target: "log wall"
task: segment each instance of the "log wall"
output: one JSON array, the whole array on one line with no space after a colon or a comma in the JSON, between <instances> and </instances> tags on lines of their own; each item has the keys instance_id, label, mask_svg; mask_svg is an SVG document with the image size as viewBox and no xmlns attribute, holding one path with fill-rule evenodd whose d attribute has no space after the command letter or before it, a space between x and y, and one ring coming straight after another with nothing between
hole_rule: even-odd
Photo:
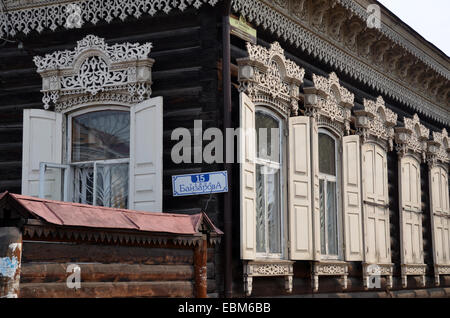
<instances>
[{"instance_id":1,"label":"log wall","mask_svg":"<svg viewBox=\"0 0 450 318\"><path fill-rule=\"evenodd\" d=\"M101 245L61 242L44 242L24 241L22 257L20 285L20 297L26 298L31 297L192 297L196 296L196 290L194 270L194 248L144 247ZM67 272L68 264L77 264L81 270L81 289L67 287L67 281L72 272Z\"/></svg>"}]
</instances>

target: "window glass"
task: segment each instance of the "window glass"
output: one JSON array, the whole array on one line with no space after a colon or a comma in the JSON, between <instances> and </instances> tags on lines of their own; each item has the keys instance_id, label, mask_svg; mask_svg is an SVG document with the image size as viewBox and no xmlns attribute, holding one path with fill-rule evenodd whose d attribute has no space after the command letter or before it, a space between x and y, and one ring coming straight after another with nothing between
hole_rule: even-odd
<instances>
[{"instance_id":1,"label":"window glass","mask_svg":"<svg viewBox=\"0 0 450 318\"><path fill-rule=\"evenodd\" d=\"M72 123L72 162L77 162L97 160L103 160L125 158L129 158L130 122L130 116L129 112L119 111L99 111L83 114L73 118Z\"/></svg>"},{"instance_id":2,"label":"window glass","mask_svg":"<svg viewBox=\"0 0 450 318\"><path fill-rule=\"evenodd\" d=\"M267 185L268 189L267 194L267 207L268 229L268 237L271 238L269 243L269 247L270 253L281 253L281 217L280 204L281 200L279 190L280 192L280 185L279 170L273 170L267 176Z\"/></svg>"},{"instance_id":3,"label":"window glass","mask_svg":"<svg viewBox=\"0 0 450 318\"><path fill-rule=\"evenodd\" d=\"M336 167L335 140L330 136L321 132L319 135L319 154L320 152L319 161L319 169L320 173L324 173L326 174L336 176Z\"/></svg>"},{"instance_id":4,"label":"window glass","mask_svg":"<svg viewBox=\"0 0 450 318\"><path fill-rule=\"evenodd\" d=\"M338 235L339 231L338 214L338 205L337 188L338 182L337 173L336 150L336 140L326 133L319 133L319 189L320 211L320 226L321 254L324 256L330 256L334 259L340 255L339 250Z\"/></svg>"},{"instance_id":5,"label":"window glass","mask_svg":"<svg viewBox=\"0 0 450 318\"><path fill-rule=\"evenodd\" d=\"M256 165L256 204L256 215L257 229L256 233L257 251L259 253L266 253L266 235L265 237L266 230L265 223L266 225L265 218L265 191L264 176L260 173L262 166L260 165Z\"/></svg>"},{"instance_id":6,"label":"window glass","mask_svg":"<svg viewBox=\"0 0 450 318\"><path fill-rule=\"evenodd\" d=\"M130 139L130 113L125 111L108 110L87 113L72 118L72 165L74 169L73 192L73 202L118 208L128 208L128 192L129 166L128 161L130 149L129 145Z\"/></svg>"},{"instance_id":7,"label":"window glass","mask_svg":"<svg viewBox=\"0 0 450 318\"><path fill-rule=\"evenodd\" d=\"M325 255L327 254L326 245L326 228L325 219L326 221L325 214L325 185L324 180L319 180L319 184L320 204L320 227L321 231L320 234L321 250L321 254Z\"/></svg>"},{"instance_id":8,"label":"window glass","mask_svg":"<svg viewBox=\"0 0 450 318\"><path fill-rule=\"evenodd\" d=\"M282 214L281 210L282 204L281 179L280 122L277 118L268 114L257 110L255 119L256 123L257 150L256 167L256 236L257 253L265 257L278 257L282 252L281 228L282 220Z\"/></svg>"},{"instance_id":9,"label":"window glass","mask_svg":"<svg viewBox=\"0 0 450 318\"><path fill-rule=\"evenodd\" d=\"M328 250L328 254L333 255L338 255L338 244L337 223L337 211L336 200L337 202L336 193L336 182L332 182L328 181L327 184L327 224Z\"/></svg>"},{"instance_id":10,"label":"window glass","mask_svg":"<svg viewBox=\"0 0 450 318\"><path fill-rule=\"evenodd\" d=\"M263 112L257 112L255 121L256 127L257 151L257 157L262 159L269 160L275 162L280 162L279 140L280 136L279 131L280 127L279 125L279 121L270 115Z\"/></svg>"}]
</instances>

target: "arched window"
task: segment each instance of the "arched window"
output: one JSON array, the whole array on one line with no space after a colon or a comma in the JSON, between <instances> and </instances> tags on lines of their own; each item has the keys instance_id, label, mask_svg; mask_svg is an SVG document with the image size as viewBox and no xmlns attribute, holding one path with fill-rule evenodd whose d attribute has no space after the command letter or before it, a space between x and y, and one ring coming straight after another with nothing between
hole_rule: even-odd
<instances>
[{"instance_id":1,"label":"arched window","mask_svg":"<svg viewBox=\"0 0 450 318\"><path fill-rule=\"evenodd\" d=\"M69 116L71 129L69 130L70 162L74 166L73 202L120 208L128 208L128 182L130 147L130 114L128 110L116 109L111 109L78 113Z\"/></svg>"},{"instance_id":2,"label":"arched window","mask_svg":"<svg viewBox=\"0 0 450 318\"><path fill-rule=\"evenodd\" d=\"M282 147L283 143L281 134L283 127L282 122L278 116L271 112L263 108L257 108L255 117L256 131L256 220L256 252L260 258L281 258L283 249L282 228L283 212L283 197L284 193L282 186L283 173L282 166L283 154Z\"/></svg>"},{"instance_id":3,"label":"arched window","mask_svg":"<svg viewBox=\"0 0 450 318\"><path fill-rule=\"evenodd\" d=\"M125 43L109 46L104 39L93 35L89 35L77 42L75 50L60 51L34 58L37 69L43 80L43 105L46 110L30 109L24 111L24 128L22 186L23 194L49 199L69 201L111 207L157 212L162 211L163 105L162 97L151 98L151 69L154 62L149 56L152 44ZM126 56L117 57L119 51L127 51Z\"/></svg>"},{"instance_id":4,"label":"arched window","mask_svg":"<svg viewBox=\"0 0 450 318\"><path fill-rule=\"evenodd\" d=\"M339 197L340 193L339 188L340 188L339 171L338 140L328 130L320 129L319 132L319 187L320 209L320 232L321 252L322 258L332 258L336 259L341 257L340 238L340 210L339 206L340 202Z\"/></svg>"}]
</instances>

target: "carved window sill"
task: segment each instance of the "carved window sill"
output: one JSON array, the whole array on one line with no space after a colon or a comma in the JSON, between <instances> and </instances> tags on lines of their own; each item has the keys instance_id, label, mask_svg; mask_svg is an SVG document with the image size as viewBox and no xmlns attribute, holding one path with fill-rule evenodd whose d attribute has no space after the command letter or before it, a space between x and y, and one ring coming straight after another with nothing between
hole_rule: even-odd
<instances>
[{"instance_id":1,"label":"carved window sill","mask_svg":"<svg viewBox=\"0 0 450 318\"><path fill-rule=\"evenodd\" d=\"M250 296L252 292L252 285L254 277L285 277L285 288L288 293L292 292L293 284L293 266L294 262L285 260L259 260L257 261L252 261L244 262L244 285L245 291L247 296Z\"/></svg>"},{"instance_id":2,"label":"carved window sill","mask_svg":"<svg viewBox=\"0 0 450 318\"><path fill-rule=\"evenodd\" d=\"M424 264L402 264L401 266L402 278L402 282L403 288L407 288L407 276L421 276L422 278L422 286L425 287L426 285L426 277L425 279L426 273L426 265Z\"/></svg>"},{"instance_id":3,"label":"carved window sill","mask_svg":"<svg viewBox=\"0 0 450 318\"><path fill-rule=\"evenodd\" d=\"M363 281L365 289L373 288L373 284L372 279L377 276L387 276L388 282L388 287L391 288L393 287L393 263L385 264L379 264L363 263ZM374 286L376 289L380 287Z\"/></svg>"},{"instance_id":4,"label":"carved window sill","mask_svg":"<svg viewBox=\"0 0 450 318\"><path fill-rule=\"evenodd\" d=\"M347 262L337 261L321 261L317 262L312 262L312 287L315 292L317 292L319 288L319 276L341 276L343 279L343 289L347 289L348 267Z\"/></svg>"},{"instance_id":5,"label":"carved window sill","mask_svg":"<svg viewBox=\"0 0 450 318\"><path fill-rule=\"evenodd\" d=\"M435 280L436 286L439 286L440 284L440 275L450 275L450 265L443 265L435 264L434 267L435 276Z\"/></svg>"}]
</instances>

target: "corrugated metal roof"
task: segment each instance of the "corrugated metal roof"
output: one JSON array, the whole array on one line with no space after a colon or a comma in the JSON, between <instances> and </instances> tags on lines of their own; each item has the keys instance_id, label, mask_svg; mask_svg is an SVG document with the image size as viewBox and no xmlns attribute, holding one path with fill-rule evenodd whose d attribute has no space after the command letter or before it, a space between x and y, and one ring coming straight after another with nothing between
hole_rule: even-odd
<instances>
[{"instance_id":1,"label":"corrugated metal roof","mask_svg":"<svg viewBox=\"0 0 450 318\"><path fill-rule=\"evenodd\" d=\"M72 226L93 228L116 229L133 230L149 232L166 233L182 235L194 235L199 233L200 225L205 222L211 231L219 235L223 233L212 224L211 220L203 213L192 215L149 212L110 208L90 205L66 202L49 200L5 192L0 194L0 201L9 196L14 199L31 214L35 217L48 223L63 226Z\"/></svg>"}]
</instances>

